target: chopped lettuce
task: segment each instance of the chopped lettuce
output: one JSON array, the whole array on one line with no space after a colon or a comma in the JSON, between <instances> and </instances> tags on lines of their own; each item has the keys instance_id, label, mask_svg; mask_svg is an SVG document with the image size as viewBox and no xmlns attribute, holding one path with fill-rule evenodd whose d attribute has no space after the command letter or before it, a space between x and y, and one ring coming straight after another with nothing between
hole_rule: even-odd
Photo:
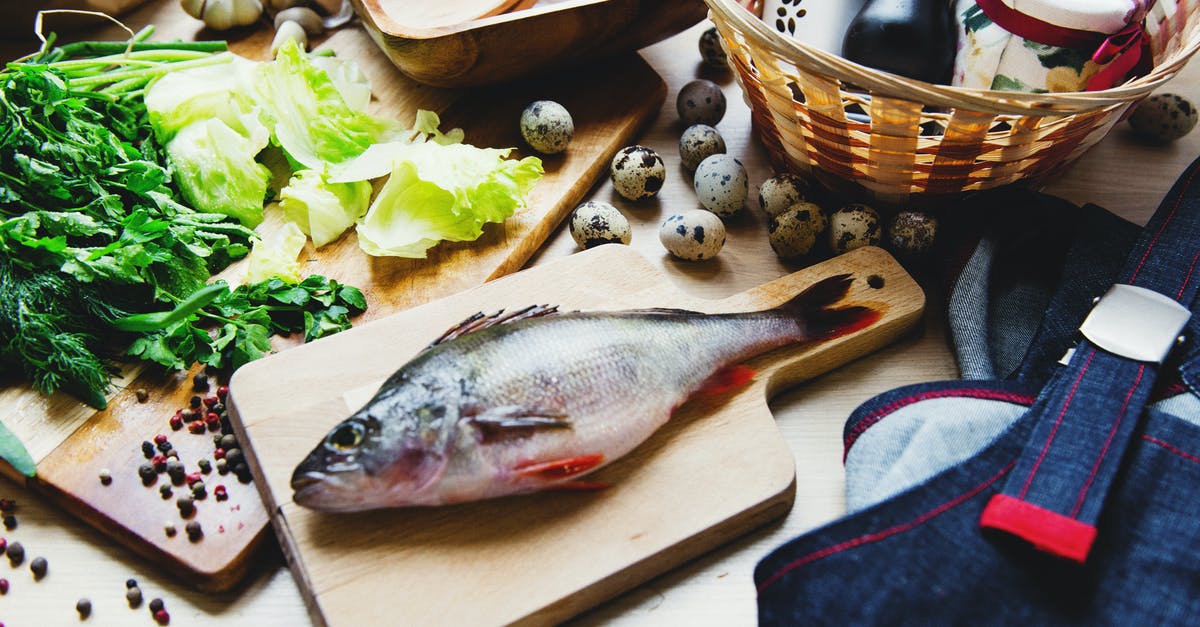
<instances>
[{"instance_id":1,"label":"chopped lettuce","mask_svg":"<svg viewBox=\"0 0 1200 627\"><path fill-rule=\"evenodd\" d=\"M524 206L526 195L543 173L540 159L507 160L511 149L478 148L464 143L462 129L440 132L438 115L419 110L412 129L365 113L370 100L370 85L353 62L308 56L292 42L286 42L273 61L258 63L239 58L228 64L174 73L155 84L146 96L150 119L159 137L165 141L175 179L186 199L202 210L233 216L249 227L260 223L267 194L289 181L279 192L280 206L298 233L310 235L318 248L330 243L356 222L360 245L368 254L424 258L426 250L440 242L478 239L485 223L502 221ZM256 247L250 264L257 269L278 266L285 272L299 272ZM372 204L371 180L391 175ZM264 162L277 165L274 178Z\"/></svg>"},{"instance_id":2,"label":"chopped lettuce","mask_svg":"<svg viewBox=\"0 0 1200 627\"><path fill-rule=\"evenodd\" d=\"M425 251L440 241L466 241L478 238L485 223L502 221L524 206L524 197L544 172L540 160L532 156L519 161L506 159L510 149L486 149L463 144L444 145L428 142L410 145L394 163L392 172L365 216L360 221L357 229L360 247L370 255L425 258Z\"/></svg>"},{"instance_id":3,"label":"chopped lettuce","mask_svg":"<svg viewBox=\"0 0 1200 627\"><path fill-rule=\"evenodd\" d=\"M325 164L336 164L356 157L374 143L389 141L399 136L401 129L394 122L371 116L348 105L338 88L325 71L312 63L295 43L288 41L280 48L274 61L258 65L254 83L258 101L273 128L275 138L291 159L308 169L322 169Z\"/></svg>"},{"instance_id":4,"label":"chopped lettuce","mask_svg":"<svg viewBox=\"0 0 1200 627\"><path fill-rule=\"evenodd\" d=\"M175 181L184 197L200 211L221 213L238 219L243 225L251 228L262 222L263 206L270 177L269 169L253 160L268 142L264 133L254 137L246 137L229 126L219 118L215 118L194 122L182 128L166 146Z\"/></svg>"},{"instance_id":5,"label":"chopped lettuce","mask_svg":"<svg viewBox=\"0 0 1200 627\"><path fill-rule=\"evenodd\" d=\"M297 283L301 281L301 265L298 258L307 239L299 227L295 223L285 221L280 228L261 240L257 240L247 258L245 278L245 283L255 283L274 278L278 278L290 283Z\"/></svg>"},{"instance_id":6,"label":"chopped lettuce","mask_svg":"<svg viewBox=\"0 0 1200 627\"><path fill-rule=\"evenodd\" d=\"M368 209L372 188L368 181L348 183L329 183L321 173L313 170L306 170L297 173L281 192L279 205L287 219L298 225L301 230L312 238L315 247L319 248L335 240L355 223Z\"/></svg>"},{"instance_id":7,"label":"chopped lettuce","mask_svg":"<svg viewBox=\"0 0 1200 627\"><path fill-rule=\"evenodd\" d=\"M258 63L231 54L229 63L194 68L170 73L158 79L147 91L144 100L152 127L160 141L167 142L186 126L216 117L245 137L257 137L268 132L258 117L260 108L254 100L249 86Z\"/></svg>"}]
</instances>

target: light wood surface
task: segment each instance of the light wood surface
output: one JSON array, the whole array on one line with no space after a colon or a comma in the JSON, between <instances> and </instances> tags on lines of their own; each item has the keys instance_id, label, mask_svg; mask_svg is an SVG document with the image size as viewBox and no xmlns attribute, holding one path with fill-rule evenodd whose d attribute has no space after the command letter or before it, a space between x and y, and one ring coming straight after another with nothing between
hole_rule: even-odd
<instances>
[{"instance_id":1,"label":"light wood surface","mask_svg":"<svg viewBox=\"0 0 1200 627\"><path fill-rule=\"evenodd\" d=\"M924 295L915 282L880 248L865 248L799 271L748 292L715 301L689 296L667 284L660 270L626 246L606 246L549 263L243 367L231 379L230 408L236 413L239 438L247 448L276 531L317 624L348 627L370 623L382 606L405 607L405 623L416 625L554 624L787 512L792 502L793 462L767 407L769 393L821 374L890 343L915 324L924 307ZM851 273L857 279L844 302L870 306L883 316L867 329L827 342L772 351L747 363L758 373L750 384L732 393L693 399L645 443L587 479L612 484L608 490L590 493L547 493L455 506L330 515L292 504L290 477L305 455L397 369L455 323L477 312L512 311L536 303L557 304L566 312L665 307L724 314L773 308L822 278ZM868 287L868 277L883 280L879 288ZM472 590L471 602L462 602L464 590Z\"/></svg>"},{"instance_id":2,"label":"light wood surface","mask_svg":"<svg viewBox=\"0 0 1200 627\"><path fill-rule=\"evenodd\" d=\"M617 199L607 181L588 192L589 197L613 202L630 218L634 231L632 246L668 275L671 284L696 297L723 298L787 274L797 267L777 261L766 242L765 218L757 209L754 188L770 174L763 151L751 137L749 113L730 77L701 67L696 41L706 25L700 25L642 52L647 62L667 81L668 95L655 121L635 141L657 149L667 162L668 180L657 200L640 205ZM795 505L785 518L674 569L570 621L571 625L754 625L756 613L752 570L758 559L792 537L830 521L844 512L841 430L848 413L869 397L900 385L955 377L958 372L947 348L937 286L923 280L930 301L922 330L875 354L783 392L770 404L775 420L794 457L797 477ZM277 550L263 551L248 581L225 595L193 592L164 571L14 483L0 483L0 497L17 498L20 527L1 535L23 542L29 554L47 556L51 574L34 584L26 566L14 570L0 560L0 575L12 581L12 590L0 599L0 619L8 626L56 624L154 625L144 605L136 611L128 609L122 596L125 578L138 577L148 598L164 597L174 625L224 625L291 626L309 624L305 605ZM749 210L728 222L729 239L720 257L704 264L686 264L669 258L657 241L657 225L668 211L697 207L691 181L679 163L676 147L681 129L675 112L674 93L695 77L720 82L729 99L729 110L719 126L731 153L745 162L752 185ZM1174 180L1200 152L1200 132L1167 146L1150 146L1131 137L1125 124L1121 124L1046 190L1078 203L1094 202L1138 223L1145 223ZM529 263L535 267L579 250L561 226ZM1200 64L1191 63L1166 89L1200 101ZM213 36L193 22L159 25L167 37ZM74 603L86 595L96 608L88 623L75 623ZM404 608L393 606L379 610L383 624L404 622ZM270 42L269 29L233 34L243 41L267 31L263 46ZM463 590L465 604L472 592Z\"/></svg>"},{"instance_id":3,"label":"light wood surface","mask_svg":"<svg viewBox=\"0 0 1200 627\"><path fill-rule=\"evenodd\" d=\"M588 75L568 75L525 83L522 90L453 92L421 86L399 74L360 28L336 32L324 46L357 61L374 86L373 112L411 123L418 108L442 112L443 128L463 127L468 141L481 146L521 146L517 121L531 94L563 102L574 114L575 133L569 154L543 158L546 174L528 198L528 206L502 224L488 225L479 241L436 246L425 259L373 258L361 252L353 231L319 250L306 249L306 273L321 274L363 289L370 307L357 324L450 294L518 270L606 170L613 154L632 139L664 99L666 85L636 54ZM23 385L7 385L0 396L0 410L6 425L28 443L39 469L32 487L140 553L181 574L190 584L219 591L233 586L243 577L267 527L267 515L255 490L232 475L203 477L209 489L224 484L230 497L227 502L198 501L195 516L181 520L174 498L163 500L157 490L167 477L143 487L136 470L144 462L140 443L166 433L191 473L203 457L215 464L211 436L170 431L167 421L175 411L188 406L196 367L192 372L164 376L156 371L129 369L106 410L100 413L64 394L48 398ZM203 541L190 543L181 530L192 519L206 531ZM112 485L103 486L96 477L105 468L115 477ZM172 537L164 532L164 521L174 519L180 533ZM630 98L611 99L604 96L618 89L630 89ZM150 401L138 403L135 390L148 390ZM224 274L234 280L242 268L238 263ZM258 231L267 232L278 226L267 221ZM280 350L299 338L274 343ZM186 488L175 488L174 496L182 495Z\"/></svg>"}]
</instances>

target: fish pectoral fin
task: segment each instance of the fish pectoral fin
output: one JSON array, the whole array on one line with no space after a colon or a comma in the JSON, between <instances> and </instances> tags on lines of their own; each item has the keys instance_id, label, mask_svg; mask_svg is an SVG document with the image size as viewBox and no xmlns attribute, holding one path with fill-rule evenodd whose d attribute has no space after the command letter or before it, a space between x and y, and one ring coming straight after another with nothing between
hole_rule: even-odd
<instances>
[{"instance_id":1,"label":"fish pectoral fin","mask_svg":"<svg viewBox=\"0 0 1200 627\"><path fill-rule=\"evenodd\" d=\"M426 350L443 343L479 330L527 319L549 316L559 313L557 305L533 305L507 313L503 309L490 314L479 312L472 315L449 329L426 347Z\"/></svg>"},{"instance_id":2,"label":"fish pectoral fin","mask_svg":"<svg viewBox=\"0 0 1200 627\"><path fill-rule=\"evenodd\" d=\"M512 406L508 407L491 408L472 414L467 413L467 419L479 432L484 443L507 438L527 437L538 431L549 430L568 429L572 428L572 423L565 415Z\"/></svg>"},{"instance_id":3,"label":"fish pectoral fin","mask_svg":"<svg viewBox=\"0 0 1200 627\"><path fill-rule=\"evenodd\" d=\"M612 484L607 482L591 481L573 480L556 484L547 488L549 490L578 491L597 491L610 488Z\"/></svg>"},{"instance_id":4,"label":"fish pectoral fin","mask_svg":"<svg viewBox=\"0 0 1200 627\"><path fill-rule=\"evenodd\" d=\"M514 470L518 475L537 478L552 481L577 476L592 470L600 466L604 459L604 454L595 454L555 460L544 462L533 462L517 466Z\"/></svg>"},{"instance_id":5,"label":"fish pectoral fin","mask_svg":"<svg viewBox=\"0 0 1200 627\"><path fill-rule=\"evenodd\" d=\"M757 374L755 370L744 365L734 364L722 368L713 373L698 389L697 394L704 396L716 396L740 388L749 382Z\"/></svg>"}]
</instances>

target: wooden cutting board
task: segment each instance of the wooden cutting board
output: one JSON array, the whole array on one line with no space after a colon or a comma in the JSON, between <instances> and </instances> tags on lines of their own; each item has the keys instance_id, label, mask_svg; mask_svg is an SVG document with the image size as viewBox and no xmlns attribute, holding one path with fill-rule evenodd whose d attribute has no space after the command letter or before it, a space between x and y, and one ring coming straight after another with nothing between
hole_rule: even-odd
<instances>
[{"instance_id":1,"label":"wooden cutting board","mask_svg":"<svg viewBox=\"0 0 1200 627\"><path fill-rule=\"evenodd\" d=\"M481 146L521 146L517 120L523 107L534 99L556 99L572 112L577 130L566 154L542 159L547 173L531 194L528 207L501 225L489 225L478 242L437 245L425 261L369 257L360 251L353 233L318 251L308 248L306 272L320 273L363 289L370 307L356 324L457 292L519 269L606 171L615 151L632 142L641 126L657 112L666 94L662 79L637 55L575 73L514 84L494 91L449 91L420 86L399 74L360 28L337 32L324 46L358 62L371 81L377 97L373 112L411 123L418 108L442 112L443 128L463 127L468 142ZM167 420L193 396L192 372L169 376L127 368L108 409L99 413L63 394L46 397L11 381L0 390L0 419L24 441L37 463L38 477L30 484L67 509L201 589L222 590L231 587L246 574L256 547L264 537L268 518L253 486L241 484L233 475L204 475L209 495L189 520L181 517L174 500L185 491L176 486L170 499L161 498L158 489L167 479L161 475L152 487L143 487L136 471L144 461L140 444L160 433L167 435L191 473L201 458L213 459L214 445L210 436L170 431ZM183 528L190 519L200 522L204 539L189 543ZM226 487L230 499L218 503L211 494L218 483ZM105 468L113 475L112 485L102 486L97 475ZM149 392L148 402L139 403L134 394L139 387ZM164 530L167 522L177 525L177 535L169 538ZM20 480L11 469L1 463L7 476ZM227 274L234 277L242 270L235 265Z\"/></svg>"},{"instance_id":2,"label":"wooden cutting board","mask_svg":"<svg viewBox=\"0 0 1200 627\"><path fill-rule=\"evenodd\" d=\"M917 321L925 304L922 290L884 250L866 247L723 300L700 300L677 291L662 272L628 247L608 245L570 256L243 367L233 378L231 406L286 556L316 624L338 626L373 624L442 625L552 624L569 617L789 511L794 497L795 464L766 403L776 391L870 353L895 339ZM671 422L633 452L588 478L613 484L602 492L544 493L446 507L335 514L310 511L291 502L290 478L296 465L334 426L370 397L383 380L454 323L475 312L517 308L536 303L560 304L564 310L603 310L674 306L712 313L751 311L775 306L820 279L847 271L856 277L847 301L881 309L883 318L866 330L816 346L780 349L747 363L759 373L748 386L726 395L693 400L677 411Z\"/></svg>"}]
</instances>

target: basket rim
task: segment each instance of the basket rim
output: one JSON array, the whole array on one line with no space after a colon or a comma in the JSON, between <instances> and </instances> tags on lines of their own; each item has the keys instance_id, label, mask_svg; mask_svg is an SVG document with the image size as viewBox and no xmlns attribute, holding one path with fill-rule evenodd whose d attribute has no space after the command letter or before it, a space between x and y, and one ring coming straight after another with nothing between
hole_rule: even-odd
<instances>
[{"instance_id":1,"label":"basket rim","mask_svg":"<svg viewBox=\"0 0 1200 627\"><path fill-rule=\"evenodd\" d=\"M988 90L935 84L904 77L861 65L776 32L763 20L735 0L703 0L709 6L709 19L719 26L721 20L761 39L777 54L787 58L797 65L867 90L873 95L903 99L928 105L995 113L1037 116L1080 113L1113 106L1128 104L1146 96L1175 76L1200 47L1200 29L1196 29L1191 41L1144 76L1106 90L1079 92L1034 93Z\"/></svg>"}]
</instances>

